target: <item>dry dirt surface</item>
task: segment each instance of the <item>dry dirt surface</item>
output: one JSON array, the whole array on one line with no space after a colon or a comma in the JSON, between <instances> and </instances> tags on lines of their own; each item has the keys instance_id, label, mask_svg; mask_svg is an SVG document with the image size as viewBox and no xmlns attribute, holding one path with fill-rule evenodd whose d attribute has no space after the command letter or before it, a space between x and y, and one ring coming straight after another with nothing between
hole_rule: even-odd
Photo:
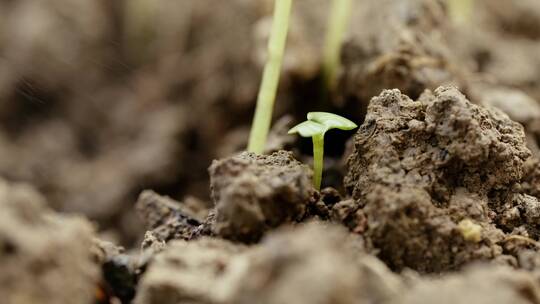
<instances>
[{"instance_id":1,"label":"dry dirt surface","mask_svg":"<svg viewBox=\"0 0 540 304\"><path fill-rule=\"evenodd\" d=\"M135 0L117 1L95 0L0 0L0 302L10 304L42 303L67 304L279 304L540 303L540 1L474 0L472 10L460 21L451 17L447 0L353 0L336 90L328 92L321 87L321 58L330 0L295 0L272 128L264 155L244 152L263 68L274 0ZM327 132L323 187L319 192L312 185L312 141L287 135L288 129L314 110L333 112L354 120L360 127L353 132Z\"/></svg>"}]
</instances>

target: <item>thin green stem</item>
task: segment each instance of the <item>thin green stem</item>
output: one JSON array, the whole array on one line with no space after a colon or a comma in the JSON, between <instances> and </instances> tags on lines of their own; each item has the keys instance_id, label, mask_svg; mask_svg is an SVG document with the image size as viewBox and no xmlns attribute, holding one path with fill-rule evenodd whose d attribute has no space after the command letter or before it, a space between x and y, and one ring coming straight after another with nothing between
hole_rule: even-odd
<instances>
[{"instance_id":1,"label":"thin green stem","mask_svg":"<svg viewBox=\"0 0 540 304\"><path fill-rule=\"evenodd\" d=\"M313 151L314 155L313 162L313 172L314 170L313 183L314 187L319 191L321 186L323 167L324 157L324 134L319 135L315 135L312 139L313 143Z\"/></svg>"},{"instance_id":2,"label":"thin green stem","mask_svg":"<svg viewBox=\"0 0 540 304\"><path fill-rule=\"evenodd\" d=\"M326 35L325 48L323 56L323 75L326 87L330 91L334 89L337 83L337 75L340 64L340 58L341 48L348 23L352 6L352 0L333 0L333 2Z\"/></svg>"},{"instance_id":3,"label":"thin green stem","mask_svg":"<svg viewBox=\"0 0 540 304\"><path fill-rule=\"evenodd\" d=\"M265 66L261 85L258 96L255 114L249 138L248 151L258 153L262 153L264 149L271 122L272 115L279 79L285 47L286 43L292 4L292 0L275 0L274 14L270 39L268 45L268 59Z\"/></svg>"}]
</instances>

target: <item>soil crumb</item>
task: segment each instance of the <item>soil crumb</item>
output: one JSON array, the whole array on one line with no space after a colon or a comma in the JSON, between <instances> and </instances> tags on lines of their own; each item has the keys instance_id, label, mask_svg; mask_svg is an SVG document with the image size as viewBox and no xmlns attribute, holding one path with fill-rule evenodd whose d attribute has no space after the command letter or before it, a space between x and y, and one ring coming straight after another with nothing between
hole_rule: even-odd
<instances>
[{"instance_id":1,"label":"soil crumb","mask_svg":"<svg viewBox=\"0 0 540 304\"><path fill-rule=\"evenodd\" d=\"M224 298L229 289L236 285L237 276L232 270L231 265L234 255L246 249L241 246L233 244L225 240L204 237L190 242L179 240L170 242L166 250L156 256L143 276L138 289L138 293L134 301L135 304L150 304L203 303L207 304L214 303L226 303Z\"/></svg>"}]
</instances>

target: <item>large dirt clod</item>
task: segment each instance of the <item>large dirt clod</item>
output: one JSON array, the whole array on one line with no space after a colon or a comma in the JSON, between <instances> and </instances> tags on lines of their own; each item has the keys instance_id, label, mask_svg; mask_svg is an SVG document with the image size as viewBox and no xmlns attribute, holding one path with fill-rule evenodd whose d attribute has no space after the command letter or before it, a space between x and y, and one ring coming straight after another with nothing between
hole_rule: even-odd
<instances>
[{"instance_id":1,"label":"large dirt clod","mask_svg":"<svg viewBox=\"0 0 540 304\"><path fill-rule=\"evenodd\" d=\"M389 90L372 99L365 122L360 128L355 138L355 150L348 162L349 172L345 180L345 185L364 212L368 220L366 236L369 243L379 251L379 256L394 269L413 268L422 272L435 272L454 269L472 260L494 258L503 252L498 244L503 238L504 234L493 221L508 202L504 198L511 193L523 175L524 164L531 152L526 148L523 127L499 111L486 109L471 103L455 87L441 87L433 92L427 91L415 102L397 90ZM466 239L469 231L463 231L461 221L482 228L480 240L475 242Z\"/></svg>"},{"instance_id":2,"label":"large dirt clod","mask_svg":"<svg viewBox=\"0 0 540 304\"><path fill-rule=\"evenodd\" d=\"M245 248L224 240L203 238L189 242L181 240L172 241L166 250L156 256L141 280L134 304L174 304L181 303L204 304L226 303L225 299L229 297L230 289L236 286L237 275L231 269L232 260L237 253L242 252Z\"/></svg>"}]
</instances>

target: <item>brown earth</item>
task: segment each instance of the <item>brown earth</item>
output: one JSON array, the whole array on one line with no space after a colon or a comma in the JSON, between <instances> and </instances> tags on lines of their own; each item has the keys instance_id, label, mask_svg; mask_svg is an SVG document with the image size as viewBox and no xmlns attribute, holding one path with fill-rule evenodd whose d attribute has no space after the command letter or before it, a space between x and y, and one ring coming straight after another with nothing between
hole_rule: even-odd
<instances>
[{"instance_id":1,"label":"brown earth","mask_svg":"<svg viewBox=\"0 0 540 304\"><path fill-rule=\"evenodd\" d=\"M0 293L5 303L215 303L540 303L540 29L540 3L535 0L475 0L472 15L461 24L450 18L446 0L356 0L343 52L338 88L329 94L322 89L319 73L328 6L325 0L295 1L273 127L264 156L244 152L264 60L273 1L230 0L134 1L3 0L0 6ZM330 131L326 137L324 189L316 191L311 184L311 141L286 135L287 130L315 109L341 114L361 124L356 134Z\"/></svg>"}]
</instances>

